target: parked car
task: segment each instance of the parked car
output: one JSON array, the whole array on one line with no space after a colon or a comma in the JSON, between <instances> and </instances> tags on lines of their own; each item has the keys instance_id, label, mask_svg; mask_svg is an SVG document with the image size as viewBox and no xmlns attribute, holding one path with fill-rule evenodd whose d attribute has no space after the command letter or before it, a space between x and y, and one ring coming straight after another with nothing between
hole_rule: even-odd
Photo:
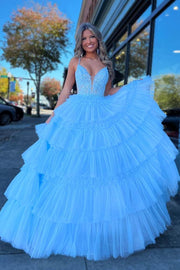
<instances>
[{"instance_id":1,"label":"parked car","mask_svg":"<svg viewBox=\"0 0 180 270\"><path fill-rule=\"evenodd\" d=\"M22 119L24 115L24 113L23 109L15 105L14 105L8 101L1 97L0 98L0 104L2 105L6 105L10 107L14 108L16 113L15 120L12 121L18 121Z\"/></svg>"},{"instance_id":2,"label":"parked car","mask_svg":"<svg viewBox=\"0 0 180 270\"><path fill-rule=\"evenodd\" d=\"M178 148L179 138L180 134L179 134L180 116L180 108L173 108L175 109L170 109L164 110L167 116L164 120L163 123L164 126L164 130L170 138L177 148Z\"/></svg>"},{"instance_id":3,"label":"parked car","mask_svg":"<svg viewBox=\"0 0 180 270\"><path fill-rule=\"evenodd\" d=\"M51 110L51 108L48 104L40 102L39 105L41 109L47 109ZM34 108L36 108L37 104L38 103L34 102L30 104L32 105L31 106Z\"/></svg>"},{"instance_id":4,"label":"parked car","mask_svg":"<svg viewBox=\"0 0 180 270\"><path fill-rule=\"evenodd\" d=\"M4 104L0 104L0 125L6 125L10 123L11 121L15 121L16 119L16 112L15 108L14 108L11 106Z\"/></svg>"},{"instance_id":5,"label":"parked car","mask_svg":"<svg viewBox=\"0 0 180 270\"><path fill-rule=\"evenodd\" d=\"M45 109L51 109L51 108L48 104L40 103L39 106L40 104L40 108Z\"/></svg>"}]
</instances>

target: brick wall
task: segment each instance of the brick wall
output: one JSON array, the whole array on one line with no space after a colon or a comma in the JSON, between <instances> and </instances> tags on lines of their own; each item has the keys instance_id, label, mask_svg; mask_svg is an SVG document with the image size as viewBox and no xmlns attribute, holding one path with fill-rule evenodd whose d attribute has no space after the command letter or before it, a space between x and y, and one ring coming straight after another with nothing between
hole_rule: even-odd
<instances>
[{"instance_id":1,"label":"brick wall","mask_svg":"<svg viewBox=\"0 0 180 270\"><path fill-rule=\"evenodd\" d=\"M78 23L78 27L81 23L86 22L91 22L91 19L96 6L98 1L101 1L99 0L83 0L83 1L80 14Z\"/></svg>"}]
</instances>

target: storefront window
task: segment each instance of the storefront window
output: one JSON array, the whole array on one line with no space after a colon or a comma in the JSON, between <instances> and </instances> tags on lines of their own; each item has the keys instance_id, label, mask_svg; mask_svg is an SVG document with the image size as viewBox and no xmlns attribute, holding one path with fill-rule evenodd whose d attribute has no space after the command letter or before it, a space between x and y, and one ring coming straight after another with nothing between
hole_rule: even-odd
<instances>
[{"instance_id":1,"label":"storefront window","mask_svg":"<svg viewBox=\"0 0 180 270\"><path fill-rule=\"evenodd\" d=\"M118 86L120 86L124 85L125 66L126 56L126 47L125 47L115 55L115 75L114 84Z\"/></svg>"},{"instance_id":2,"label":"storefront window","mask_svg":"<svg viewBox=\"0 0 180 270\"><path fill-rule=\"evenodd\" d=\"M128 34L126 31L119 39L116 43L116 48L118 48L126 39L128 35Z\"/></svg>"},{"instance_id":3,"label":"storefront window","mask_svg":"<svg viewBox=\"0 0 180 270\"><path fill-rule=\"evenodd\" d=\"M114 51L114 48L112 47L108 50L108 55L110 59Z\"/></svg>"},{"instance_id":4,"label":"storefront window","mask_svg":"<svg viewBox=\"0 0 180 270\"><path fill-rule=\"evenodd\" d=\"M180 0L177 0L170 6L156 19L155 24L154 47L153 52L152 75L155 82L155 99L158 103L161 108L167 113L167 118L163 121L165 130L177 147L178 143L179 130L180 108L180 38L179 34L180 16Z\"/></svg>"},{"instance_id":5,"label":"storefront window","mask_svg":"<svg viewBox=\"0 0 180 270\"><path fill-rule=\"evenodd\" d=\"M163 1L164 3L164 0L156 0L156 4L157 8Z\"/></svg>"},{"instance_id":6,"label":"storefront window","mask_svg":"<svg viewBox=\"0 0 180 270\"><path fill-rule=\"evenodd\" d=\"M139 18L132 24L131 29L131 33L136 30L147 17L150 16L151 12L151 6L149 6Z\"/></svg>"},{"instance_id":7,"label":"storefront window","mask_svg":"<svg viewBox=\"0 0 180 270\"><path fill-rule=\"evenodd\" d=\"M128 82L138 78L141 78L146 75L147 62L148 56L149 36L149 31L150 27L148 26L130 42L130 54L129 71Z\"/></svg>"}]
</instances>

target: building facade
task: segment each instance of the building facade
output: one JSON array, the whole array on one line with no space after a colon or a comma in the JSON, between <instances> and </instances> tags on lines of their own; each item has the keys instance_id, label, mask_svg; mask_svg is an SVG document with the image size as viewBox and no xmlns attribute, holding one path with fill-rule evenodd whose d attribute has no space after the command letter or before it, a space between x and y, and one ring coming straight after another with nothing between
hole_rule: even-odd
<instances>
[{"instance_id":1,"label":"building facade","mask_svg":"<svg viewBox=\"0 0 180 270\"><path fill-rule=\"evenodd\" d=\"M90 22L99 28L103 36L109 56L112 59L117 76L115 83L120 86L133 80L142 78L147 75L151 75L155 83L155 98L162 110L166 111L167 117L164 122L164 127L166 132L170 136L176 147L180 149L180 37L179 33L180 17L180 0L148 0L144 1L140 0L99 0L95 1L91 0L84 0L82 6L77 27L83 22Z\"/></svg>"}]
</instances>

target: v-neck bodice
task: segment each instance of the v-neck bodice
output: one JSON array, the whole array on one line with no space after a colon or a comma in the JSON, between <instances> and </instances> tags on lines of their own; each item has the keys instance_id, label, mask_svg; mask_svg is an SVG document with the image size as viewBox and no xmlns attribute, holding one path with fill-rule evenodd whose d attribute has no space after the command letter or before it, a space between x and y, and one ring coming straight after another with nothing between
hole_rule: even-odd
<instances>
[{"instance_id":1,"label":"v-neck bodice","mask_svg":"<svg viewBox=\"0 0 180 270\"><path fill-rule=\"evenodd\" d=\"M77 88L78 90L78 94L85 95L94 95L103 96L104 94L105 88L108 81L109 74L108 71L107 67L104 67L102 68L93 76L90 75L86 68L78 63L78 64L75 75L76 79Z\"/></svg>"}]
</instances>

